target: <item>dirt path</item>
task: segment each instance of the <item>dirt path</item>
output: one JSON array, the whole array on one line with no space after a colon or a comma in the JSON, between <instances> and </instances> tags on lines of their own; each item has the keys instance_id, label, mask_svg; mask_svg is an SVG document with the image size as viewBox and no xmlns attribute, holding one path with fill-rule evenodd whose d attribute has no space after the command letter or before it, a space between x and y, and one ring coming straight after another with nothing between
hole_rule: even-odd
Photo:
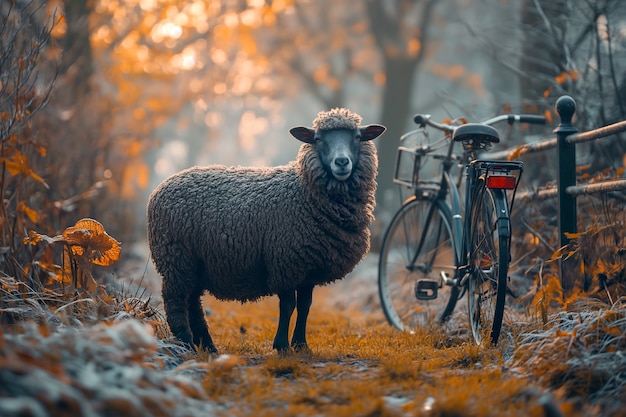
<instances>
[{"instance_id":1,"label":"dirt path","mask_svg":"<svg viewBox=\"0 0 626 417\"><path fill-rule=\"evenodd\" d=\"M254 303L221 302L208 295L203 300L208 324L220 356L189 356L181 367L194 370L218 415L265 416L284 415L383 416L408 415L457 416L490 416L494 415L527 416L593 415L592 409L575 402L560 399L563 392L552 393L538 385L515 360L515 334L506 339L496 348L474 346L465 329L434 329L411 335L398 332L386 323L378 298L376 256L369 256L344 280L315 289L308 327L309 352L294 352L280 356L271 347L278 319L278 298L269 297ZM150 264L145 263L147 250L134 248L136 255L134 284L140 284L152 292L154 301L159 301L160 279Z\"/></svg>"},{"instance_id":2,"label":"dirt path","mask_svg":"<svg viewBox=\"0 0 626 417\"><path fill-rule=\"evenodd\" d=\"M275 296L253 303L220 302L209 296L204 298L208 323L221 356L207 363L203 385L210 398L219 405L219 413L225 415L266 416L283 415L347 415L468 415L540 415L548 407L558 408L551 396L532 386L530 381L510 369L502 361L502 350L478 348L469 343L466 336L429 333L415 335L401 334L386 323L378 301L375 258L368 258L346 279L328 286L316 288L309 321L308 341L312 351L278 355L271 347L278 316L278 301Z\"/></svg>"}]
</instances>

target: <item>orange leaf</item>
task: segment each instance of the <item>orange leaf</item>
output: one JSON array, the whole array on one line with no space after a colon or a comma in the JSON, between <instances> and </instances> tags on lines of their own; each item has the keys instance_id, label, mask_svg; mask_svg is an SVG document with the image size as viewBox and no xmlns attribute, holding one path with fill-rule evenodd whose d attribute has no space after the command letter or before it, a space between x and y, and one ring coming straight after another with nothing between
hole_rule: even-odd
<instances>
[{"instance_id":1,"label":"orange leaf","mask_svg":"<svg viewBox=\"0 0 626 417\"><path fill-rule=\"evenodd\" d=\"M4 158L2 159L5 163L8 171L11 175L16 176L21 174L28 175L30 170L28 166L27 159L25 155L18 151L15 151L11 157L12 158Z\"/></svg>"},{"instance_id":2,"label":"orange leaf","mask_svg":"<svg viewBox=\"0 0 626 417\"><path fill-rule=\"evenodd\" d=\"M546 109L544 112L544 117L545 117L548 124L551 124L553 120L552 113L550 110Z\"/></svg>"},{"instance_id":3,"label":"orange leaf","mask_svg":"<svg viewBox=\"0 0 626 417\"><path fill-rule=\"evenodd\" d=\"M544 98L548 98L553 90L553 87L551 86L547 88L543 93Z\"/></svg>"},{"instance_id":4,"label":"orange leaf","mask_svg":"<svg viewBox=\"0 0 626 417\"><path fill-rule=\"evenodd\" d=\"M20 201L17 206L17 210L25 214L29 219L32 223L37 223L39 218L38 213L34 210L27 206L24 201Z\"/></svg>"},{"instance_id":5,"label":"orange leaf","mask_svg":"<svg viewBox=\"0 0 626 417\"><path fill-rule=\"evenodd\" d=\"M566 82L569 77L568 73L566 72L561 72L561 73L554 78L554 79L558 84L562 84Z\"/></svg>"},{"instance_id":6,"label":"orange leaf","mask_svg":"<svg viewBox=\"0 0 626 417\"><path fill-rule=\"evenodd\" d=\"M69 227L63 232L63 236L70 246L73 255L82 256L87 257L88 261L96 265L107 266L111 265L119 258L121 251L120 243L107 234L102 224L95 220L86 218L78 221L73 227Z\"/></svg>"},{"instance_id":7,"label":"orange leaf","mask_svg":"<svg viewBox=\"0 0 626 417\"><path fill-rule=\"evenodd\" d=\"M36 232L31 230L28 236L23 239L23 244L35 245L43 241L47 243L47 244L51 244L62 240L62 236L56 236L52 238L44 234L40 234Z\"/></svg>"},{"instance_id":8,"label":"orange leaf","mask_svg":"<svg viewBox=\"0 0 626 417\"><path fill-rule=\"evenodd\" d=\"M4 162L7 170L11 175L15 176L20 175L29 176L42 184L47 188L49 188L43 179L38 175L29 167L27 157L20 152L15 150L11 158L4 158L0 159L0 161Z\"/></svg>"},{"instance_id":9,"label":"orange leaf","mask_svg":"<svg viewBox=\"0 0 626 417\"><path fill-rule=\"evenodd\" d=\"M409 56L412 57L416 57L421 49L421 43L419 39L410 39L407 45L407 51Z\"/></svg>"}]
</instances>

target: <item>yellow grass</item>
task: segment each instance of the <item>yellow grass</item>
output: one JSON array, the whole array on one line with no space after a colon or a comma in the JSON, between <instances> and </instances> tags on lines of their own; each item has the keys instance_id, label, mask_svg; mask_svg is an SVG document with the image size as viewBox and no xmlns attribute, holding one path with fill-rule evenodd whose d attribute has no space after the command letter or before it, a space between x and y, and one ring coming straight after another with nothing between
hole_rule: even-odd
<instances>
[{"instance_id":1,"label":"yellow grass","mask_svg":"<svg viewBox=\"0 0 626 417\"><path fill-rule=\"evenodd\" d=\"M509 369L503 359L503 352L507 347L490 348L475 346L468 337L450 336L443 332L403 333L389 327L379 310L367 313L354 309L341 309L333 304L331 294L338 288L331 286L316 289L309 319L308 340L311 352L276 353L271 347L278 316L278 300L274 297L247 304L217 301L211 297L205 297L205 305L210 311L207 320L221 355L215 362L220 364L210 368L203 380L203 385L210 399L220 404L220 415L253 416L296 416L321 415L344 416L390 416L413 415L444 416L545 416L550 407L573 416L582 415L570 403L554 398L516 370Z\"/></svg>"}]
</instances>

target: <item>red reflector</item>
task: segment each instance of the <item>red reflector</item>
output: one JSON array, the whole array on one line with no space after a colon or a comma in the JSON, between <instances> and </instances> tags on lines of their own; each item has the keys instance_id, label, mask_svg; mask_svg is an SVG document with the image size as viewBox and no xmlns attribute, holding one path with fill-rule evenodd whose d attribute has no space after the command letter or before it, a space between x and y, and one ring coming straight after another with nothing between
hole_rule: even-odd
<instances>
[{"instance_id":1,"label":"red reflector","mask_svg":"<svg viewBox=\"0 0 626 417\"><path fill-rule=\"evenodd\" d=\"M492 175L487 176L487 187L494 189L514 189L517 181L517 177L512 175Z\"/></svg>"}]
</instances>

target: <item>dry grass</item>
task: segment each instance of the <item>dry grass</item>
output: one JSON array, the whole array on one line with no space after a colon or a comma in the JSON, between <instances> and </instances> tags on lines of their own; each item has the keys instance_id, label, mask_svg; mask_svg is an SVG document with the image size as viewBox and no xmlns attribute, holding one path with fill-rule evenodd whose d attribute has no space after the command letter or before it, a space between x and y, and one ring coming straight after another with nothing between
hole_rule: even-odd
<instances>
[{"instance_id":1,"label":"dry grass","mask_svg":"<svg viewBox=\"0 0 626 417\"><path fill-rule=\"evenodd\" d=\"M151 304L141 288L159 289L158 278L134 284L121 293L101 286L93 293L78 288L53 286L40 291L6 275L0 279L0 416L110 415L123 416L151 415L286 416L407 416L623 416L626 387L626 311L622 297L623 280L622 249L625 244L614 218L611 226L591 228L563 252L584 263L579 283L588 285L587 299L578 291L564 291L556 277L555 266L542 242L551 237L536 235L517 240L529 257L521 257L512 270L516 292L523 296L508 304L503 335L497 347L472 344L463 310L444 328L430 328L411 334L396 331L386 323L377 297L375 256L369 257L354 276L315 291L308 327L309 351L278 354L271 347L278 320L278 301L275 296L253 303L220 302L208 296L204 299L208 324L221 355L196 354L181 348L169 334L162 313ZM139 268L146 274L145 258ZM550 230L534 226L535 231Z\"/></svg>"},{"instance_id":2,"label":"dry grass","mask_svg":"<svg viewBox=\"0 0 626 417\"><path fill-rule=\"evenodd\" d=\"M622 401L626 400L626 358L623 353L626 349L626 311L622 300L611 306L603 304L598 305L592 300L579 299L569 310L552 315L546 326L526 333L520 343L516 353L516 363L545 385L558 385L568 397L588 398L591 402L601 402L605 399L612 398Z\"/></svg>"},{"instance_id":3,"label":"dry grass","mask_svg":"<svg viewBox=\"0 0 626 417\"><path fill-rule=\"evenodd\" d=\"M365 314L358 310L340 310L324 301L332 298L333 286L316 289L309 327L310 352L294 352L280 356L271 349L278 309L277 300L270 298L253 304L225 303L207 297L206 304L211 310L209 321L216 343L222 354L215 362L222 363L209 369L203 380L203 385L210 398L221 406L219 415L294 415L375 416L426 415L432 416L551 415L547 410L561 410L569 415L578 415L567 400L553 398L532 381L532 377L522 375L503 360L506 345L499 348L476 346L466 338L441 332L401 333L389 327L380 314Z\"/></svg>"},{"instance_id":4,"label":"dry grass","mask_svg":"<svg viewBox=\"0 0 626 417\"><path fill-rule=\"evenodd\" d=\"M319 415L348 416L492 416L496 415L525 416L618 416L622 412L625 366L623 359L626 314L621 303L607 309L604 303L586 301L570 305L570 311L549 315L546 324L537 316L512 313L507 324L507 336L497 348L471 344L467 331L430 328L415 334L401 333L388 326L378 308L370 309L368 282L351 279L330 286L316 289L309 322L309 351L278 354L271 347L278 316L278 300L274 297L248 304L221 302L206 296L207 320L221 355L212 358L203 352L196 355L173 344L153 308L138 302L136 293L107 304L104 300L76 301L56 305L49 300L27 301L5 291L4 300L16 304L23 320L41 324L15 327L10 334L4 325L0 339L0 410L3 415L63 415L68 409L75 415L183 415L296 416ZM345 294L359 294L361 302L346 303L338 294L352 286L354 290Z\"/></svg>"}]
</instances>

